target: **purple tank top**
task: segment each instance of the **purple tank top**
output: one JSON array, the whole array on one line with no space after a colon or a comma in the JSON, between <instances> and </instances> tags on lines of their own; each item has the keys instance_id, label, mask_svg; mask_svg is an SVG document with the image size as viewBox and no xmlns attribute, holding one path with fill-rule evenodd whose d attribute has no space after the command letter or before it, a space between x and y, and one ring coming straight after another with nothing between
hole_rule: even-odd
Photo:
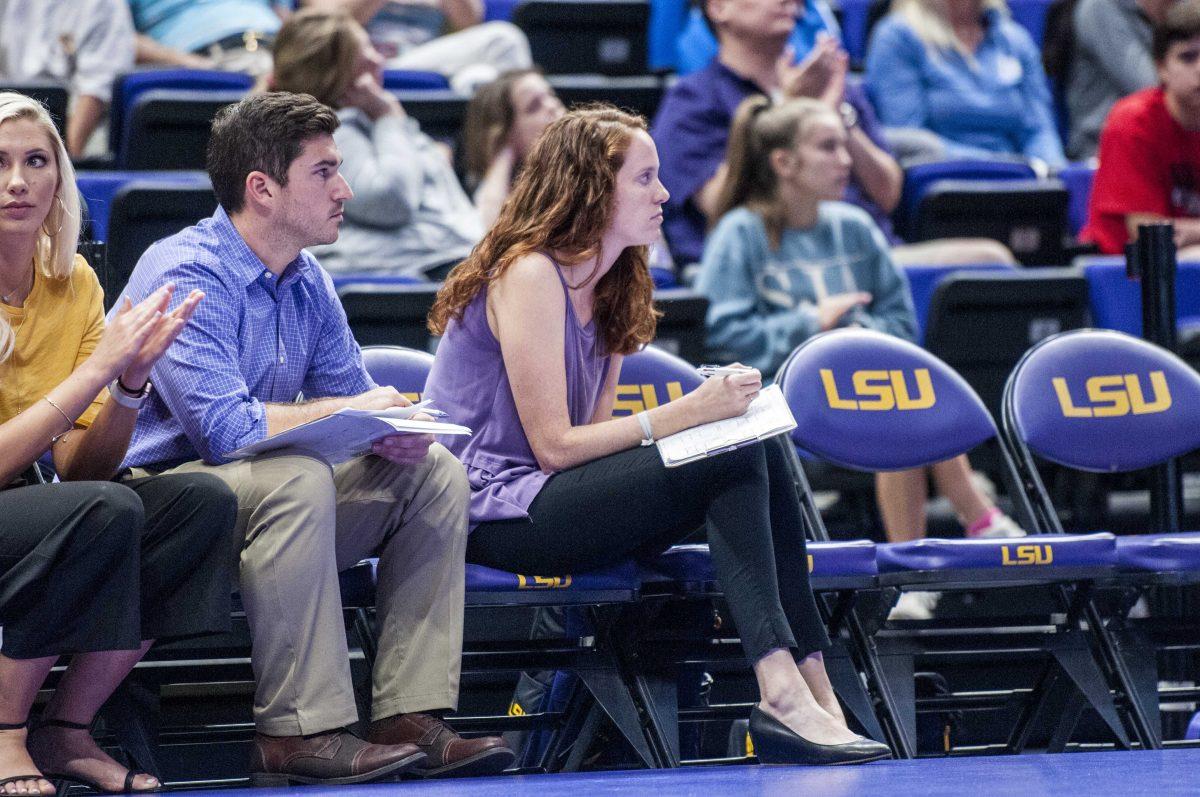
<instances>
[{"instance_id":1,"label":"purple tank top","mask_svg":"<svg viewBox=\"0 0 1200 797\"><path fill-rule=\"evenodd\" d=\"M452 318L440 343L424 396L449 415L448 420L471 427L473 436L441 438L443 443L465 464L471 491L469 519L471 529L483 521L528 518L528 508L550 475L540 470L519 418L499 344L487 323L485 287L467 306L460 321ZM567 303L564 338L568 415L573 426L590 423L607 376L610 359L596 333L594 320L582 326L574 311L560 267L555 263Z\"/></svg>"}]
</instances>

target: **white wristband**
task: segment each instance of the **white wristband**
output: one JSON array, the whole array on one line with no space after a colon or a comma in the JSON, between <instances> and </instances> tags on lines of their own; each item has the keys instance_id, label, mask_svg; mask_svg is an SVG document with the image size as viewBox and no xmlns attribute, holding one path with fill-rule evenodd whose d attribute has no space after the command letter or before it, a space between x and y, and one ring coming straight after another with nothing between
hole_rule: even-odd
<instances>
[{"instance_id":1,"label":"white wristband","mask_svg":"<svg viewBox=\"0 0 1200 797\"><path fill-rule=\"evenodd\" d=\"M119 378L114 380L109 386L109 392L110 398L120 406L131 409L140 409L150 392L150 384L148 381L140 394L132 394L121 387Z\"/></svg>"},{"instance_id":2,"label":"white wristband","mask_svg":"<svg viewBox=\"0 0 1200 797\"><path fill-rule=\"evenodd\" d=\"M641 446L646 446L653 445L655 441L651 424L647 411L642 411L636 414L636 417L643 433L643 438L640 443Z\"/></svg>"}]
</instances>

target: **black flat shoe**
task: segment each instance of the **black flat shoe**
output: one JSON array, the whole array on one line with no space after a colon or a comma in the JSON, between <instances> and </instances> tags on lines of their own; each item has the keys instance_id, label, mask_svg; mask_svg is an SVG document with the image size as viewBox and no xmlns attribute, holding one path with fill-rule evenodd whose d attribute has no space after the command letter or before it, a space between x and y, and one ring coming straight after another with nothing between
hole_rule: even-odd
<instances>
[{"instance_id":1,"label":"black flat shoe","mask_svg":"<svg viewBox=\"0 0 1200 797\"><path fill-rule=\"evenodd\" d=\"M765 764L826 765L844 765L864 763L891 757L891 751L887 746L866 738L835 745L818 744L807 740L755 706L750 714L749 731L759 762Z\"/></svg>"}]
</instances>

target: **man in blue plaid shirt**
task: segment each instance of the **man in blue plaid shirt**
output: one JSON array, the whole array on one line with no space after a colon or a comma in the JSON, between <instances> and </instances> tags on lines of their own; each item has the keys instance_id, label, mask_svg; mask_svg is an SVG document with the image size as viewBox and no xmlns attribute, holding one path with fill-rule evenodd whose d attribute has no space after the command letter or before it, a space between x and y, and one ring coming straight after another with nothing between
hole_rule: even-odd
<instances>
[{"instance_id":1,"label":"man in blue plaid shirt","mask_svg":"<svg viewBox=\"0 0 1200 797\"><path fill-rule=\"evenodd\" d=\"M152 374L154 391L141 410L125 464L134 472L211 472L231 486L239 498L240 589L252 633L256 730L250 770L256 783L360 783L414 769L425 774L496 772L514 758L498 737L464 740L428 712L456 707L461 660L468 485L461 464L429 436L399 435L375 443L372 453L336 466L289 449L230 462L235 449L347 407L377 410L410 403L391 387L377 387L368 375L328 275L304 248L337 240L343 204L352 197L332 135L339 122L333 112L307 95L272 93L250 97L222 112L214 122L207 165L220 206L211 218L151 246L140 260L122 296L136 301L169 281L180 299L199 288L207 298ZM368 744L343 729L357 720L337 574L367 556L379 556L377 607L381 640L373 675L373 719Z\"/></svg>"}]
</instances>

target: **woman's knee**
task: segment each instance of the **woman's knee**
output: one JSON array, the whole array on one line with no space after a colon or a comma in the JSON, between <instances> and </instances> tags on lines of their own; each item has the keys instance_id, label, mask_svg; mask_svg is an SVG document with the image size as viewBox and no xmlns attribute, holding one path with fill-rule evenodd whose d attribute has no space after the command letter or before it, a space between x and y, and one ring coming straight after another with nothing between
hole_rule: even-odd
<instances>
[{"instance_id":1,"label":"woman's knee","mask_svg":"<svg viewBox=\"0 0 1200 797\"><path fill-rule=\"evenodd\" d=\"M141 534L145 521L145 511L141 500L132 489L114 482L87 482L63 485L61 489L81 494L83 512L80 526L73 539L73 543L87 547L90 555L116 561L137 551Z\"/></svg>"}]
</instances>

